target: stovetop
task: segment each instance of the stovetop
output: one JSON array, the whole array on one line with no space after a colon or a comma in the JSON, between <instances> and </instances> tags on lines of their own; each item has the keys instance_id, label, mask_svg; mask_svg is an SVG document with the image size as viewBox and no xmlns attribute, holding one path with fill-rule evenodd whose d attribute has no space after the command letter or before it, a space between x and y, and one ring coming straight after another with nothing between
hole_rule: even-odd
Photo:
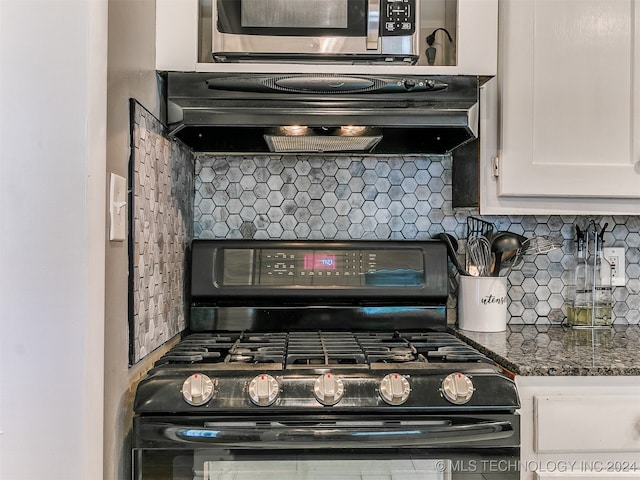
<instances>
[{"instance_id":1,"label":"stovetop","mask_svg":"<svg viewBox=\"0 0 640 480\"><path fill-rule=\"evenodd\" d=\"M294 331L290 332L231 332L199 333L188 335L159 360L139 386L136 395L135 409L137 413L242 414L264 415L270 412L317 412L318 408L330 408L332 412L355 413L389 411L422 413L436 411L512 410L519 405L514 383L488 358L453 335L443 332L382 332Z\"/></svg>"},{"instance_id":2,"label":"stovetop","mask_svg":"<svg viewBox=\"0 0 640 480\"><path fill-rule=\"evenodd\" d=\"M449 333L443 332L362 332L340 331L296 331L292 332L249 332L195 333L187 336L157 361L156 367L168 366L186 369L232 370L249 368L253 369L266 368L270 370L296 370L322 368L390 369L405 368L432 368L439 365L443 368L453 368L452 364L466 363L492 365L492 361L475 349Z\"/></svg>"}]
</instances>

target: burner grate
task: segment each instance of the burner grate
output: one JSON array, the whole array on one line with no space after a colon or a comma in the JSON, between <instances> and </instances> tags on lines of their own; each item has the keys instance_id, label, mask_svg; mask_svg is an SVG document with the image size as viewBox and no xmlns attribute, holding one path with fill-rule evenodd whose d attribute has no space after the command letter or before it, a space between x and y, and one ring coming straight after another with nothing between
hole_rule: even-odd
<instances>
[{"instance_id":1,"label":"burner grate","mask_svg":"<svg viewBox=\"0 0 640 480\"><path fill-rule=\"evenodd\" d=\"M437 361L446 362L482 362L492 364L493 362L484 355L458 338L448 333L420 333L408 335L410 342L420 355L426 355L428 361L433 362Z\"/></svg>"},{"instance_id":2,"label":"burner grate","mask_svg":"<svg viewBox=\"0 0 640 480\"><path fill-rule=\"evenodd\" d=\"M228 363L284 363L285 354L287 349L287 333L262 333L260 334L248 334L239 339L229 351L229 356L224 360Z\"/></svg>"},{"instance_id":3,"label":"burner grate","mask_svg":"<svg viewBox=\"0 0 640 480\"><path fill-rule=\"evenodd\" d=\"M369 332L367 333L358 334L358 341L362 344L364 351L369 363L402 363L416 361L418 360L415 349L410 344L407 339L403 338L397 333L381 333Z\"/></svg>"},{"instance_id":4,"label":"burner grate","mask_svg":"<svg viewBox=\"0 0 640 480\"><path fill-rule=\"evenodd\" d=\"M234 344L238 336L233 337L228 335L210 334L193 334L185 338L179 343L171 349L156 362L156 366L168 364L216 363L221 361L226 353Z\"/></svg>"},{"instance_id":5,"label":"burner grate","mask_svg":"<svg viewBox=\"0 0 640 480\"><path fill-rule=\"evenodd\" d=\"M436 364L466 362L476 362L493 363L487 357L452 334L441 332L360 332L324 331L293 331L295 332L216 334L193 334L184 339L160 359L156 364L192 365L201 363L225 365L229 368L243 363L247 368L255 364L267 364L291 367L340 366L356 366L365 368L372 365L397 364Z\"/></svg>"},{"instance_id":6,"label":"burner grate","mask_svg":"<svg viewBox=\"0 0 640 480\"><path fill-rule=\"evenodd\" d=\"M291 332L289 336L288 350L286 360L287 366L306 365L366 365L366 358L353 333L347 332Z\"/></svg>"}]
</instances>

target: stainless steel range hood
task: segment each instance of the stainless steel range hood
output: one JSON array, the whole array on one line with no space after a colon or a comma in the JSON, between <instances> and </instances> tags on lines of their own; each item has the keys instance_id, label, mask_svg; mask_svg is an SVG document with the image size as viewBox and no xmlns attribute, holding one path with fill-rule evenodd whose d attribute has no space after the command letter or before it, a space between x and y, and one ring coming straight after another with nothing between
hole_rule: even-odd
<instances>
[{"instance_id":1,"label":"stainless steel range hood","mask_svg":"<svg viewBox=\"0 0 640 480\"><path fill-rule=\"evenodd\" d=\"M478 78L471 76L395 76L288 74L242 74L172 73L166 75L167 99L167 117L170 135L176 137L196 151L213 153L222 152L264 153L275 152L307 153L312 152L363 152L375 154L444 154L478 137Z\"/></svg>"}]
</instances>

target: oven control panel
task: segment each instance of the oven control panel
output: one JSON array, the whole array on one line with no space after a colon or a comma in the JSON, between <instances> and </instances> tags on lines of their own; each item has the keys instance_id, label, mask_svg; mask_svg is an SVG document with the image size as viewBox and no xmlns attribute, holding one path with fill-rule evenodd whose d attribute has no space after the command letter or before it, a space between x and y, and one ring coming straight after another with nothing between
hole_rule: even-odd
<instances>
[{"instance_id":1,"label":"oven control panel","mask_svg":"<svg viewBox=\"0 0 640 480\"><path fill-rule=\"evenodd\" d=\"M222 286L410 286L422 286L424 282L424 270L422 253L418 250L358 249L276 249L267 248L263 249L224 249L222 253Z\"/></svg>"},{"instance_id":2,"label":"oven control panel","mask_svg":"<svg viewBox=\"0 0 640 480\"><path fill-rule=\"evenodd\" d=\"M448 299L448 263L446 246L439 240L414 241L340 240L202 240L192 242L191 263L191 301L201 306L213 305L225 300L237 300L245 303L253 299L287 301L322 297L325 304L364 301L370 303L378 301L387 304L392 301L416 304L443 305Z\"/></svg>"}]
</instances>

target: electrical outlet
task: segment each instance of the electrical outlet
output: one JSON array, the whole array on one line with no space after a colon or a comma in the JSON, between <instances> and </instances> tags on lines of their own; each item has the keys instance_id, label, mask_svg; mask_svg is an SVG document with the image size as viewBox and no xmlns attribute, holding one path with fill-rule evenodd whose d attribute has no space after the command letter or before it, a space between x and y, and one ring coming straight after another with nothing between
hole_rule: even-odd
<instances>
[{"instance_id":1,"label":"electrical outlet","mask_svg":"<svg viewBox=\"0 0 640 480\"><path fill-rule=\"evenodd\" d=\"M626 283L626 276L625 271L626 267L625 258L625 247L604 247L602 253L603 259L601 273L604 278L610 274L611 274L611 278L612 286L624 286Z\"/></svg>"}]
</instances>

